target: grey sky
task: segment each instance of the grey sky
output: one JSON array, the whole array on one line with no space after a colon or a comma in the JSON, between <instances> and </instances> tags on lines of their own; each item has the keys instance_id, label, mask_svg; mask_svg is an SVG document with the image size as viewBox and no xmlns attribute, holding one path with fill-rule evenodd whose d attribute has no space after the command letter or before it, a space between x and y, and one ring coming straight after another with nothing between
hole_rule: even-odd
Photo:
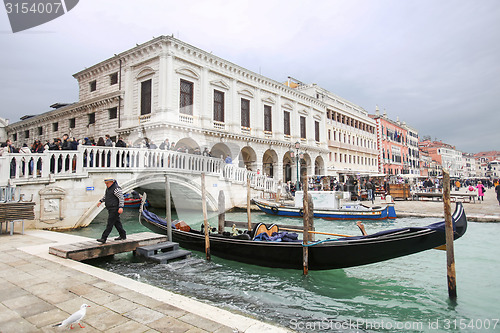
<instances>
[{"instance_id":1,"label":"grey sky","mask_svg":"<svg viewBox=\"0 0 500 333\"><path fill-rule=\"evenodd\" d=\"M315 83L373 113L376 105L392 119L398 118L419 131L420 136L429 135L456 146L465 153L500 149L499 113L500 87L500 2L493 0L468 1L462 0L404 0L290 1L192 0L188 1L154 0L142 1L120 0L81 0L73 10L55 20L23 32L12 34L5 9L0 12L0 38L2 49L0 56L0 87L2 102L0 116L14 122L25 114L37 114L50 110L49 105L58 102L74 102L78 99L77 83L72 74L160 35L170 35L239 65L278 81L285 81L290 75L306 83Z\"/></svg>"}]
</instances>

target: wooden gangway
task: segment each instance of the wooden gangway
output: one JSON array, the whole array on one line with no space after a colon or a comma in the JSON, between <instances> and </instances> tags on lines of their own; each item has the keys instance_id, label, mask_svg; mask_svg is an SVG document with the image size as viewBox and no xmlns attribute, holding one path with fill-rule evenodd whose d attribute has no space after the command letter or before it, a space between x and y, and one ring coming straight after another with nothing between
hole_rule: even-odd
<instances>
[{"instance_id":1,"label":"wooden gangway","mask_svg":"<svg viewBox=\"0 0 500 333\"><path fill-rule=\"evenodd\" d=\"M115 241L111 238L104 244L100 244L95 240L91 240L70 244L54 245L56 246L49 247L49 253L63 258L72 259L78 261L103 257L125 252L135 251L138 247L152 245L168 241L166 236L150 232L142 232L128 235L126 240Z\"/></svg>"}]
</instances>

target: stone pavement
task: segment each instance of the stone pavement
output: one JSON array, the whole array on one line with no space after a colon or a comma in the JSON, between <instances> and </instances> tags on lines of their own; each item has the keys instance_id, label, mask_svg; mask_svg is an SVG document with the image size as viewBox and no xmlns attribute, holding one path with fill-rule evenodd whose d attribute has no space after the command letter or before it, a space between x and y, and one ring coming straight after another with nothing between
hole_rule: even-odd
<instances>
[{"instance_id":1,"label":"stone pavement","mask_svg":"<svg viewBox=\"0 0 500 333\"><path fill-rule=\"evenodd\" d=\"M51 327L60 322L79 309L84 302L90 306L82 323L85 328L74 325L74 332L190 332L288 332L283 328L274 326L193 300L86 264L49 255L48 248L55 243L68 243L81 241L82 237L47 231L31 230L24 234L0 235L0 333L43 332L56 332L70 329Z\"/></svg>"},{"instance_id":2,"label":"stone pavement","mask_svg":"<svg viewBox=\"0 0 500 333\"><path fill-rule=\"evenodd\" d=\"M484 201L479 201L477 198L474 204L474 202L463 204L468 221L473 222L500 222L500 207L494 188L488 189L487 190L484 197ZM407 216L422 217L444 217L444 206L442 201L420 200L421 201L403 200L397 200L395 203L395 208L397 216L403 217ZM451 193L467 193L463 187L459 192L453 191ZM377 197L375 204L381 204L380 197ZM452 201L451 206L451 211L454 211L455 204Z\"/></svg>"}]
</instances>

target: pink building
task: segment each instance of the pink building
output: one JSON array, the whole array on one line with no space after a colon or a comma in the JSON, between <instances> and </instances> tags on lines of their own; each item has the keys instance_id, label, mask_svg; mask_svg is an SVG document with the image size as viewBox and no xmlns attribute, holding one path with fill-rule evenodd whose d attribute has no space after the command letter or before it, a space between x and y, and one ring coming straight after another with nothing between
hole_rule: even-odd
<instances>
[{"instance_id":1,"label":"pink building","mask_svg":"<svg viewBox=\"0 0 500 333\"><path fill-rule=\"evenodd\" d=\"M377 129L377 145L379 152L378 162L379 172L391 175L409 174L408 140L408 135L407 130L399 120L395 121L388 118L386 112L381 116L377 107L375 115L369 115L376 121Z\"/></svg>"}]
</instances>

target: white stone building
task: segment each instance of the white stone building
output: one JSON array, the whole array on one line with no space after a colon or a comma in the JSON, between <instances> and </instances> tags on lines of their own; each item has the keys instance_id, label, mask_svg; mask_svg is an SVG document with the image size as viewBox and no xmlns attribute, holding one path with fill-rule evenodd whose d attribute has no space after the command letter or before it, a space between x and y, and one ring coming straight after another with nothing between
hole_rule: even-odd
<instances>
[{"instance_id":1,"label":"white stone building","mask_svg":"<svg viewBox=\"0 0 500 333\"><path fill-rule=\"evenodd\" d=\"M0 117L0 142L4 142L8 139L7 128L9 121Z\"/></svg>"},{"instance_id":2,"label":"white stone building","mask_svg":"<svg viewBox=\"0 0 500 333\"><path fill-rule=\"evenodd\" d=\"M206 149L215 157L230 157L233 163L285 181L296 181L295 143L300 143L300 170L306 169L309 175L336 174L340 171L377 172L377 155L374 123L363 109L314 85L295 87L272 80L169 36L161 36L73 74L79 85L79 101L72 104L54 104L52 110L6 126L7 134L17 146L37 140L45 141L61 137L66 133L77 139L89 138L95 140L109 134L114 141L121 137L132 146L159 146L167 138L172 145L172 149L183 149L191 153L200 153Z\"/></svg>"},{"instance_id":3,"label":"white stone building","mask_svg":"<svg viewBox=\"0 0 500 333\"><path fill-rule=\"evenodd\" d=\"M438 154L440 154L442 163L441 164L443 168L447 168L449 171L450 177L463 177L463 166L462 152L452 148L448 147L442 147L438 149Z\"/></svg>"},{"instance_id":4,"label":"white stone building","mask_svg":"<svg viewBox=\"0 0 500 333\"><path fill-rule=\"evenodd\" d=\"M462 155L463 162L462 160L463 170L463 177L467 178L476 177L476 161L473 155L474 154L464 153Z\"/></svg>"},{"instance_id":5,"label":"white stone building","mask_svg":"<svg viewBox=\"0 0 500 333\"><path fill-rule=\"evenodd\" d=\"M486 175L492 179L500 179L500 162L499 160L495 160L488 163L488 170L486 171Z\"/></svg>"},{"instance_id":6,"label":"white stone building","mask_svg":"<svg viewBox=\"0 0 500 333\"><path fill-rule=\"evenodd\" d=\"M319 100L280 83L248 70L169 36L161 36L74 74L79 84L79 102L68 105L55 105L55 110L17 122L8 127L8 133L18 147L24 143L31 145L34 139L47 140L61 136L65 133L77 138L89 137L95 140L108 134L115 138L121 136L132 145L151 144L158 146L166 139L175 144L174 149L184 148L193 153L208 149L213 156L230 156L233 162L279 179L292 180L294 164L290 152L296 141L301 142L302 162L309 175L324 174L325 165L324 158L328 152L325 136L324 124L327 105Z\"/></svg>"},{"instance_id":7,"label":"white stone building","mask_svg":"<svg viewBox=\"0 0 500 333\"><path fill-rule=\"evenodd\" d=\"M407 131L407 136L408 156L408 160L407 162L409 174L415 177L420 177L420 157L418 144L419 140L419 135L417 130L409 126L403 121L402 125Z\"/></svg>"},{"instance_id":8,"label":"white stone building","mask_svg":"<svg viewBox=\"0 0 500 333\"><path fill-rule=\"evenodd\" d=\"M326 141L328 145L328 155L325 159L326 163L325 175L336 176L343 174L373 174L378 172L377 163L378 152L376 142L375 121L369 117L367 111L360 107L322 88L315 84L304 84L289 77L288 85L319 100L326 105Z\"/></svg>"}]
</instances>

